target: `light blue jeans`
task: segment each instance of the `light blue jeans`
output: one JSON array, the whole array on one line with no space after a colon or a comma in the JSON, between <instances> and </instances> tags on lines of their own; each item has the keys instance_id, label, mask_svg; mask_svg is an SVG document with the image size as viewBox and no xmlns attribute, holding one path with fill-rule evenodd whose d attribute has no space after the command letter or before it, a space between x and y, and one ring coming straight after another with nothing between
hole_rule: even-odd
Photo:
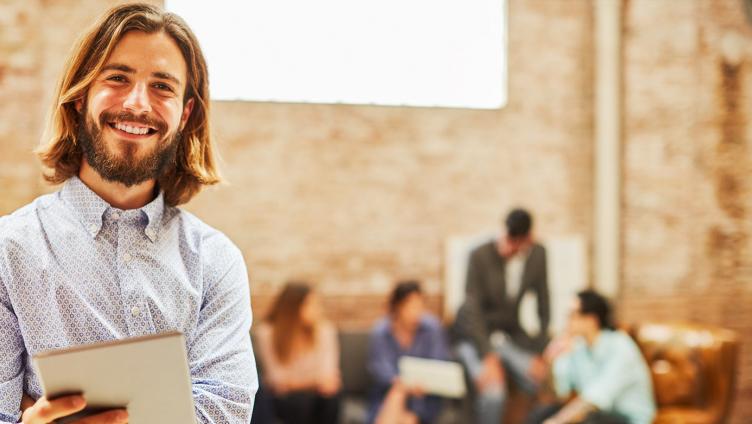
<instances>
[{"instance_id":1,"label":"light blue jeans","mask_svg":"<svg viewBox=\"0 0 752 424\"><path fill-rule=\"evenodd\" d=\"M504 343L493 347L493 351L501 360L507 376L511 377L522 390L532 394L538 392L538 383L526 375L535 354L527 351L516 345L508 338ZM475 401L476 419L477 424L499 424L503 415L508 391L504 385L487 387L481 392L477 393ZM457 345L456 352L460 360L467 369L474 382L482 371L482 359L479 355L478 351L472 343L464 341Z\"/></svg>"}]
</instances>

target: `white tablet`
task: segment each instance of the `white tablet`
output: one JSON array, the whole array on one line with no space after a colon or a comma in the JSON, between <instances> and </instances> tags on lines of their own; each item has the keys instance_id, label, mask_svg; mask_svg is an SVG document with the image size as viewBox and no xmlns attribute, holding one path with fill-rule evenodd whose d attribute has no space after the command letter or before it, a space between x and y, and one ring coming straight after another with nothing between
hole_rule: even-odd
<instances>
[{"instance_id":1,"label":"white tablet","mask_svg":"<svg viewBox=\"0 0 752 424\"><path fill-rule=\"evenodd\" d=\"M465 395L466 389L464 375L461 365L455 362L421 358L417 357L404 356L400 358L398 365L401 381L408 386L418 385L428 394L433 394L445 397L459 398Z\"/></svg>"},{"instance_id":2,"label":"white tablet","mask_svg":"<svg viewBox=\"0 0 752 424\"><path fill-rule=\"evenodd\" d=\"M45 396L51 399L69 394L83 394L87 401L87 408L79 414L55 421L61 423L71 422L84 416L114 408L126 408L129 414L129 424L159 423L164 424L183 424L196 422L184 337L181 333L167 333L158 335L111 341L43 352L34 356L34 364L41 381Z\"/></svg>"}]
</instances>

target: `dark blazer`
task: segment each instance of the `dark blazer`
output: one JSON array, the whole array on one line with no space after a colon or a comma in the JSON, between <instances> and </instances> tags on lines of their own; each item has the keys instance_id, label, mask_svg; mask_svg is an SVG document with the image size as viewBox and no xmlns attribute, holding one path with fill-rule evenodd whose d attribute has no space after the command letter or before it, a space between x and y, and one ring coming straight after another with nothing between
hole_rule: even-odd
<instances>
[{"instance_id":1,"label":"dark blazer","mask_svg":"<svg viewBox=\"0 0 752 424\"><path fill-rule=\"evenodd\" d=\"M483 357L490 349L489 335L498 329L510 336L515 343L528 350L541 351L546 345L550 314L549 292L547 282L546 251L542 245L534 243L524 266L521 285L514 299L508 299L506 292L506 260L498 252L495 239L475 248L470 255L467 273L465 302L459 309L452 331L455 338L472 342ZM519 321L519 311L520 303L525 294L532 291L537 297L538 311L541 332L537 335L528 335L522 328Z\"/></svg>"}]
</instances>

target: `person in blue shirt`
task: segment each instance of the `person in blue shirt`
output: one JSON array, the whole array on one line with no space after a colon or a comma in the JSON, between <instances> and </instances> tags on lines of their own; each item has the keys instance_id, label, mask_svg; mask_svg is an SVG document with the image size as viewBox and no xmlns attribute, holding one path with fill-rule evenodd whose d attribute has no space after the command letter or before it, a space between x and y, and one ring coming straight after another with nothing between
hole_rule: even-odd
<instances>
[{"instance_id":1,"label":"person in blue shirt","mask_svg":"<svg viewBox=\"0 0 752 424\"><path fill-rule=\"evenodd\" d=\"M651 424L656 410L650 372L639 348L629 335L614 328L609 302L601 295L590 289L579 293L572 303L567 332L549 345L545 353L546 360L552 364L555 392L562 402L539 409L529 419L529 423L559 424L575 422L598 424Z\"/></svg>"},{"instance_id":2,"label":"person in blue shirt","mask_svg":"<svg viewBox=\"0 0 752 424\"><path fill-rule=\"evenodd\" d=\"M207 65L195 36L182 19L153 5L133 3L114 7L84 33L72 51L54 97L45 144L38 149L49 182L62 185L59 191L40 197L0 221L0 423L44 424L75 414L87 407L85 394L47 399L32 358L41 351L175 331L184 333L197 423L249 423L258 384L249 332L252 321L248 276L242 252L223 234L177 206L186 203L205 186L219 182L209 130L209 101ZM87 417L86 423L128 423L127 409L115 409Z\"/></svg>"},{"instance_id":3,"label":"person in blue shirt","mask_svg":"<svg viewBox=\"0 0 752 424\"><path fill-rule=\"evenodd\" d=\"M449 360L449 352L445 333L438 319L426 311L424 298L419 283L413 280L397 283L389 298L389 315L380 321L373 327L370 338L370 348L367 367L375 383L375 388L368 419L368 423L431 423L435 421L440 412L442 399L438 397L424 395L420 387L407 387L399 381L398 361L403 355L430 359Z\"/></svg>"}]
</instances>

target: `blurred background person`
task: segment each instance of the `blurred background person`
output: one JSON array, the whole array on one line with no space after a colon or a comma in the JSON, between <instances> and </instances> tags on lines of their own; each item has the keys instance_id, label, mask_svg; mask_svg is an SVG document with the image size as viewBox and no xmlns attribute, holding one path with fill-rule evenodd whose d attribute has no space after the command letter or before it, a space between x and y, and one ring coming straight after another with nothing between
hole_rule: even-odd
<instances>
[{"instance_id":1,"label":"blurred background person","mask_svg":"<svg viewBox=\"0 0 752 424\"><path fill-rule=\"evenodd\" d=\"M444 331L438 319L426 310L425 301L420 285L417 281L405 281L397 284L390 294L388 304L390 314L376 323L371 332L368 365L368 370L374 378L375 388L368 421L380 424L415 423L433 423L440 413L442 398L425 395L420 387L406 387L399 379L398 361L403 356L408 356L441 360L449 360L449 352Z\"/></svg>"},{"instance_id":2,"label":"blurred background person","mask_svg":"<svg viewBox=\"0 0 752 424\"><path fill-rule=\"evenodd\" d=\"M650 373L644 358L637 345L629 335L614 328L611 307L606 298L592 290L584 290L572 301L567 332L550 343L544 357L553 364L554 388L562 402L541 408L531 415L529 423L560 424L572 422L594 424L649 424L653 422L656 410Z\"/></svg>"},{"instance_id":3,"label":"blurred background person","mask_svg":"<svg viewBox=\"0 0 752 424\"><path fill-rule=\"evenodd\" d=\"M339 369L339 349L336 328L324 317L318 296L307 283L291 282L286 285L276 299L266 319L256 331L260 358L263 368L263 380L264 392L270 396L274 415L284 423L293 424L332 424L337 422L339 413L341 381Z\"/></svg>"},{"instance_id":4,"label":"blurred background person","mask_svg":"<svg viewBox=\"0 0 752 424\"><path fill-rule=\"evenodd\" d=\"M535 394L546 375L546 367L539 353L544 349L548 340L548 328L550 320L550 310L545 248L533 240L532 234L533 218L527 210L517 208L509 212L504 222L505 230L499 238L482 244L471 252L468 266L466 284L466 300L459 310L452 330L457 343L456 352L474 382L477 394L475 399L476 421L483 424L498 424L503 416L506 397L506 373L510 375L521 389L530 394ZM539 323L539 334L529 335L520 324L520 305L527 294L533 295L536 301Z\"/></svg>"}]
</instances>

